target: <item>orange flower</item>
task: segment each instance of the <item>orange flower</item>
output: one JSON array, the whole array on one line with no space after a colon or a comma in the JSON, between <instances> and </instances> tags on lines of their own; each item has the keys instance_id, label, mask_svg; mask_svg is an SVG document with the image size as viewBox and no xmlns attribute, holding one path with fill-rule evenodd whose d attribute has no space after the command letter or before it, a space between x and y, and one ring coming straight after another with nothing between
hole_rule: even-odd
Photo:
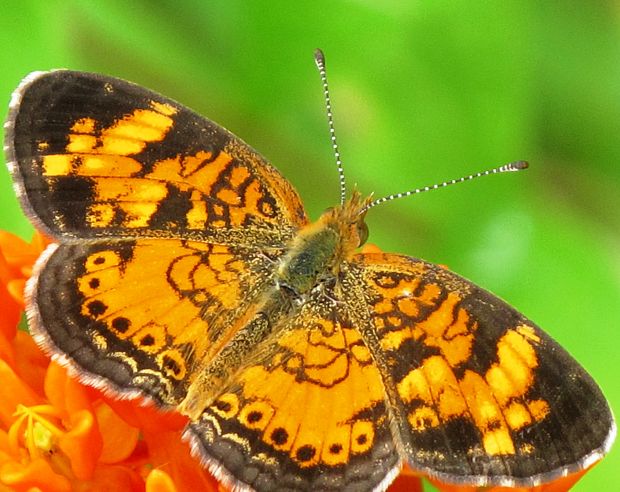
<instances>
[{"instance_id":1,"label":"orange flower","mask_svg":"<svg viewBox=\"0 0 620 492\"><path fill-rule=\"evenodd\" d=\"M67 371L41 352L27 331L18 329L24 307L23 290L35 260L49 241L37 233L30 244L9 233L0 231L0 402L0 491L102 491L107 490L161 492L178 492L199 490L213 492L226 490L190 455L189 446L180 438L187 419L177 414L162 411L139 400L116 400L93 388L84 385L68 375ZM422 492L421 479L406 468L392 485L390 491ZM558 492L568 489L582 474L576 474L547 485L526 490ZM456 487L434 482L441 491L450 492L475 491L470 487ZM498 492L503 489L493 487L492 492Z\"/></svg>"}]
</instances>

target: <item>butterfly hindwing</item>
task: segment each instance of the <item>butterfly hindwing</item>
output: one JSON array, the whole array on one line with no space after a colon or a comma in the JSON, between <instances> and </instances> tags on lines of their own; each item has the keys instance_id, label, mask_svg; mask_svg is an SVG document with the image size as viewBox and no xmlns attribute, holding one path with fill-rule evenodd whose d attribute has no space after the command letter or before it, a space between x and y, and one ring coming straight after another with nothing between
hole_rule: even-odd
<instances>
[{"instance_id":1,"label":"butterfly hindwing","mask_svg":"<svg viewBox=\"0 0 620 492\"><path fill-rule=\"evenodd\" d=\"M210 406L188 427L187 434L194 449L216 474L226 482L255 490L299 490L309 491L382 489L400 470L400 457L393 439L381 376L348 313L349 305L332 303L333 293L324 292L307 300L298 313L276 329L272 338L256 350L261 356L246 363Z\"/></svg>"},{"instance_id":2,"label":"butterfly hindwing","mask_svg":"<svg viewBox=\"0 0 620 492\"><path fill-rule=\"evenodd\" d=\"M104 240L52 245L39 262L28 285L29 315L33 334L49 349L69 361L86 380L128 395L143 393L164 405L178 405L200 368L221 348L222 342L235 328L235 321L246 312L269 277L271 262L264 257L244 248L170 239L147 239L115 240Z\"/></svg>"}]
</instances>

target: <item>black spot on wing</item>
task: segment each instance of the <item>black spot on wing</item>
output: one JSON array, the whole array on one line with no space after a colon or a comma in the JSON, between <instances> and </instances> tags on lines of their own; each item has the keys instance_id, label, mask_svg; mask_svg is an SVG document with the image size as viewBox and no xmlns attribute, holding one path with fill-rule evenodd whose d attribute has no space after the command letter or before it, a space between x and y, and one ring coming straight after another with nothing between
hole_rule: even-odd
<instances>
[{"instance_id":1,"label":"black spot on wing","mask_svg":"<svg viewBox=\"0 0 620 492\"><path fill-rule=\"evenodd\" d=\"M270 436L272 441L277 445L285 445L289 438L288 432L283 428L279 427L273 430L271 436Z\"/></svg>"}]
</instances>

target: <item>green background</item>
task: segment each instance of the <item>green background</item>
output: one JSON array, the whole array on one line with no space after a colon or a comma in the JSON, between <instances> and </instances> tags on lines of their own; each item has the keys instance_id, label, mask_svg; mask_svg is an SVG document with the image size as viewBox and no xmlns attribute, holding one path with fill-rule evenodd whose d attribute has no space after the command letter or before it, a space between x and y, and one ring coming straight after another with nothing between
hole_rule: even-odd
<instances>
[{"instance_id":1,"label":"green background","mask_svg":"<svg viewBox=\"0 0 620 492\"><path fill-rule=\"evenodd\" d=\"M593 374L616 409L620 408L619 360L620 332L620 4L616 1L426 1L320 0L306 3L277 0L245 2L168 1L94 2L5 0L0 8L1 65L0 94L4 107L21 78L30 71L62 67L107 73L143 84L182 102L227 127L269 158L295 184L313 217L338 200L338 183L325 120L321 86L312 58L313 49L320 46L326 54L339 141L349 183L380 196L457 177L517 159L530 160L531 170L493 177L387 204L369 213L370 241L389 251L395 251L441 263L500 295L547 330ZM0 227L29 238L32 230L18 207L6 170L0 169ZM573 489L595 491L620 489L620 452L617 448Z\"/></svg>"}]
</instances>

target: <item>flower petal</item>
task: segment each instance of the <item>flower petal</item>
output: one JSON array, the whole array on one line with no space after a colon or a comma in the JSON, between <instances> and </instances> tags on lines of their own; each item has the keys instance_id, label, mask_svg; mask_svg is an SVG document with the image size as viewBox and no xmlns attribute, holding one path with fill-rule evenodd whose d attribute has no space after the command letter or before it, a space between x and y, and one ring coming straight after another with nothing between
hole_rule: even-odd
<instances>
[{"instance_id":1,"label":"flower petal","mask_svg":"<svg viewBox=\"0 0 620 492\"><path fill-rule=\"evenodd\" d=\"M81 410L70 415L70 424L71 430L59 438L59 447L70 460L72 469L76 477L82 480L86 480L91 479L103 446L102 439L93 414L87 410Z\"/></svg>"},{"instance_id":2,"label":"flower petal","mask_svg":"<svg viewBox=\"0 0 620 492\"><path fill-rule=\"evenodd\" d=\"M16 453L10 443L9 437L7 432L1 429L0 430L0 464L8 460L12 460L19 457L19 453Z\"/></svg>"},{"instance_id":3,"label":"flower petal","mask_svg":"<svg viewBox=\"0 0 620 492\"><path fill-rule=\"evenodd\" d=\"M21 305L14 299L9 291L7 285L12 281L9 279L3 279L2 264L3 259L0 251L0 306L2 306L2 311L0 314L0 331L7 339L11 340L15 335L20 318L23 311L23 306Z\"/></svg>"},{"instance_id":4,"label":"flower petal","mask_svg":"<svg viewBox=\"0 0 620 492\"><path fill-rule=\"evenodd\" d=\"M423 488L421 478L412 474L406 473L401 473L388 488L388 492L423 492Z\"/></svg>"},{"instance_id":5,"label":"flower petal","mask_svg":"<svg viewBox=\"0 0 620 492\"><path fill-rule=\"evenodd\" d=\"M16 335L13 341L16 371L19 376L25 383L42 396L44 395L43 389L44 385L45 374L50 361L49 357L44 354L34 341L31 335L24 331L19 330Z\"/></svg>"},{"instance_id":6,"label":"flower petal","mask_svg":"<svg viewBox=\"0 0 620 492\"><path fill-rule=\"evenodd\" d=\"M92 401L99 396L96 390L83 385L77 380L69 375L66 369L54 361L49 364L45 377L44 390L50 402L57 408L69 415L74 412L85 410L93 411Z\"/></svg>"},{"instance_id":7,"label":"flower petal","mask_svg":"<svg viewBox=\"0 0 620 492\"><path fill-rule=\"evenodd\" d=\"M420 476L416 473L406 464L404 464L399 474L392 484L387 488L388 492L423 492L422 480Z\"/></svg>"},{"instance_id":8,"label":"flower petal","mask_svg":"<svg viewBox=\"0 0 620 492\"><path fill-rule=\"evenodd\" d=\"M105 403L99 402L95 407L95 414L98 424L99 429L102 429L103 445L99 461L103 463L115 463L123 461L131 455L135 448L139 437L139 429L128 424Z\"/></svg>"},{"instance_id":9,"label":"flower petal","mask_svg":"<svg viewBox=\"0 0 620 492\"><path fill-rule=\"evenodd\" d=\"M39 234L35 234L30 245L17 236L5 231L0 231L0 306L2 306L2 313L0 317L0 329L10 340L14 336L23 308L23 288L26 278L30 276L33 264L49 241Z\"/></svg>"},{"instance_id":10,"label":"flower petal","mask_svg":"<svg viewBox=\"0 0 620 492\"><path fill-rule=\"evenodd\" d=\"M8 339L5 331L0 326L0 359L5 361L8 365L14 368L15 364L14 351L12 342ZM0 315L0 319L2 319L2 315Z\"/></svg>"},{"instance_id":11,"label":"flower petal","mask_svg":"<svg viewBox=\"0 0 620 492\"><path fill-rule=\"evenodd\" d=\"M20 308L25 305L24 294L26 281L25 278L21 278L17 279L13 279L8 281L6 285L7 291L11 297L17 304Z\"/></svg>"},{"instance_id":12,"label":"flower petal","mask_svg":"<svg viewBox=\"0 0 620 492\"><path fill-rule=\"evenodd\" d=\"M16 462L8 462L0 466L0 483L10 486L16 492L23 492L35 490L44 490L47 492L67 492L71 490L71 485L68 479L61 475L56 474L50 465L45 459L40 458L24 464Z\"/></svg>"},{"instance_id":13,"label":"flower petal","mask_svg":"<svg viewBox=\"0 0 620 492\"><path fill-rule=\"evenodd\" d=\"M101 492L120 491L127 492L131 491L140 492L144 492L144 481L137 472L127 467L118 465L108 466L104 465L97 468L92 479L86 482L73 483L73 492Z\"/></svg>"},{"instance_id":14,"label":"flower petal","mask_svg":"<svg viewBox=\"0 0 620 492\"><path fill-rule=\"evenodd\" d=\"M171 478L167 473L163 471L158 469L154 469L148 474L146 481L146 492L177 492L177 488L175 487L174 483Z\"/></svg>"},{"instance_id":15,"label":"flower petal","mask_svg":"<svg viewBox=\"0 0 620 492\"><path fill-rule=\"evenodd\" d=\"M0 231L0 250L12 272L14 278L24 275L22 271L23 267L31 267L39 256L51 241L38 232L34 234L30 244L19 237L7 231Z\"/></svg>"},{"instance_id":16,"label":"flower petal","mask_svg":"<svg viewBox=\"0 0 620 492\"><path fill-rule=\"evenodd\" d=\"M116 399L104 396L106 403L119 415L128 423L134 427L138 427L148 432L156 433L162 431L178 431L183 429L187 423L187 418L176 412L169 410L163 410L158 408L153 404L141 399L123 400Z\"/></svg>"}]
</instances>

